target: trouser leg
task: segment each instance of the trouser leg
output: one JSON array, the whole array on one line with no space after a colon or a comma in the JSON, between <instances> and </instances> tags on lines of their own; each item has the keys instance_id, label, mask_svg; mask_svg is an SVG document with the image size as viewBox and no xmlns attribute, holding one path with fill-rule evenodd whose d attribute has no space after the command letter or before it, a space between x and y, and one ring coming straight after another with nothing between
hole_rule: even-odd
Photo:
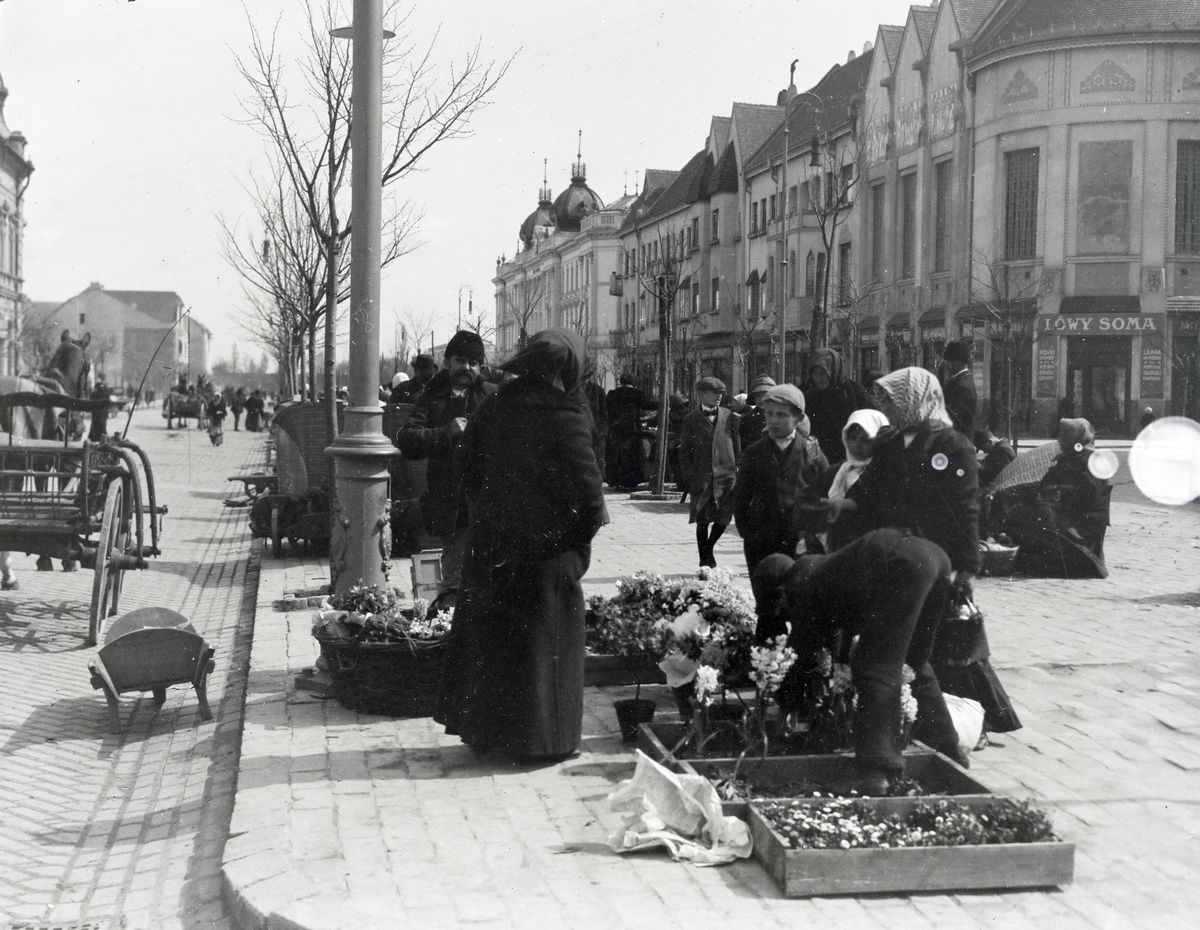
<instances>
[{"instance_id":1,"label":"trouser leg","mask_svg":"<svg viewBox=\"0 0 1200 930\"><path fill-rule=\"evenodd\" d=\"M460 584L462 568L465 552L467 533L467 527L461 527L452 532L441 537L442 554L441 559L441 577L438 583L437 590L439 596L457 591Z\"/></svg>"},{"instance_id":2,"label":"trouser leg","mask_svg":"<svg viewBox=\"0 0 1200 930\"><path fill-rule=\"evenodd\" d=\"M695 532L699 561L700 566L706 566L711 555L711 549L708 544L709 524L702 522L697 522Z\"/></svg>"}]
</instances>

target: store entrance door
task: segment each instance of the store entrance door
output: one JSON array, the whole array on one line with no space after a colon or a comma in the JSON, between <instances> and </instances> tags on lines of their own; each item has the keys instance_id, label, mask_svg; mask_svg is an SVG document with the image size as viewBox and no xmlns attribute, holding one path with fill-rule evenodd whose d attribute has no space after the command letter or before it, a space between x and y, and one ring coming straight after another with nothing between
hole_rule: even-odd
<instances>
[{"instance_id":1,"label":"store entrance door","mask_svg":"<svg viewBox=\"0 0 1200 930\"><path fill-rule=\"evenodd\" d=\"M1130 398L1131 339L1119 337L1073 337L1068 340L1068 405L1072 416L1087 418L1100 437L1126 438L1128 434L1128 413Z\"/></svg>"}]
</instances>

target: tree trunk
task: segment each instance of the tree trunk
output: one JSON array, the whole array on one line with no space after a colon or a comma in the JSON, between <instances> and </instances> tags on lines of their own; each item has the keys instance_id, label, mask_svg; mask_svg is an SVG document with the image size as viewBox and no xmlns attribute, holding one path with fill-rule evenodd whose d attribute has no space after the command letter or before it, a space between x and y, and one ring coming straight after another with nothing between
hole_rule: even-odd
<instances>
[{"instance_id":1,"label":"tree trunk","mask_svg":"<svg viewBox=\"0 0 1200 930\"><path fill-rule=\"evenodd\" d=\"M657 463L652 490L655 495L663 495L668 444L669 411L670 359L670 318L671 302L667 302L666 306L661 310L659 324L660 358L658 392L658 440L656 454Z\"/></svg>"},{"instance_id":2,"label":"tree trunk","mask_svg":"<svg viewBox=\"0 0 1200 930\"><path fill-rule=\"evenodd\" d=\"M330 442L338 436L337 419L336 374L336 344L337 330L336 319L338 272L338 243L336 235L330 235L326 242L326 303L324 333L324 380L326 423Z\"/></svg>"}]
</instances>

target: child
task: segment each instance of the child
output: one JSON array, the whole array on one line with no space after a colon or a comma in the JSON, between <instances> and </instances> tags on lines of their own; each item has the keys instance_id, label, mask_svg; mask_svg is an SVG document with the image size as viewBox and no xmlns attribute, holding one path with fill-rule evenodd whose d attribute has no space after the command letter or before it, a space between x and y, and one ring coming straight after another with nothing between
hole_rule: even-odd
<instances>
[{"instance_id":1,"label":"child","mask_svg":"<svg viewBox=\"0 0 1200 930\"><path fill-rule=\"evenodd\" d=\"M732 518L737 461L741 451L739 417L719 404L725 389L724 383L714 377L703 377L695 384L700 408L689 412L682 421L678 451L679 472L691 498L690 522L695 524L700 566L716 567L714 548Z\"/></svg>"},{"instance_id":2,"label":"child","mask_svg":"<svg viewBox=\"0 0 1200 930\"><path fill-rule=\"evenodd\" d=\"M751 573L762 559L774 553L794 556L802 532L824 528L823 516L809 526L802 504L817 501L821 476L829 466L816 441L810 435L810 423L804 412L804 396L797 387L787 384L770 387L762 402L766 435L746 448L738 463L735 490L735 519L741 536L748 569Z\"/></svg>"},{"instance_id":3,"label":"child","mask_svg":"<svg viewBox=\"0 0 1200 930\"><path fill-rule=\"evenodd\" d=\"M223 395L217 392L210 397L206 404L206 410L209 421L208 433L213 446L220 446L223 442L223 421L227 412L226 404Z\"/></svg>"},{"instance_id":4,"label":"child","mask_svg":"<svg viewBox=\"0 0 1200 930\"><path fill-rule=\"evenodd\" d=\"M846 493L858 480L873 457L875 436L888 424L887 418L878 410L867 408L852 413L842 431L842 440L846 453L846 460L842 463L833 479L828 495L829 500L840 500L846 498ZM848 541L860 535L870 528L853 526L853 515L848 514L827 533L822 535L822 542L827 552L832 552Z\"/></svg>"}]
</instances>

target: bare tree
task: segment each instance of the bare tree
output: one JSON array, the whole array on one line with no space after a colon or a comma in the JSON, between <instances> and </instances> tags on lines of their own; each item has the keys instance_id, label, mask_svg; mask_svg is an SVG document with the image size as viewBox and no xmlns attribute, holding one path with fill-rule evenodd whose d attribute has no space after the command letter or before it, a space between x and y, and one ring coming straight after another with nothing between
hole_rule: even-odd
<instances>
[{"instance_id":1,"label":"bare tree","mask_svg":"<svg viewBox=\"0 0 1200 930\"><path fill-rule=\"evenodd\" d=\"M329 433L336 436L336 305L348 295L348 279L342 259L352 231L353 217L343 210L350 169L351 77L350 44L333 37L332 30L351 18L338 0L322 0L319 11L306 3L305 54L298 63L300 103L293 103L280 52L276 48L278 22L268 37L250 20L250 50L236 63L249 91L243 103L248 122L264 133L275 155L275 171L285 177L324 253L324 382ZM384 49L384 127L391 137L383 157L382 183L385 189L418 168L423 157L438 143L468 136L470 115L486 103L513 59L500 63L482 61L478 44L439 79L441 66L434 56L437 35L427 44L419 46L407 28L411 12L392 4L385 13L397 35ZM413 248L412 236L421 216L408 203L393 204L383 220L381 266L385 266Z\"/></svg>"},{"instance_id":2,"label":"bare tree","mask_svg":"<svg viewBox=\"0 0 1200 930\"><path fill-rule=\"evenodd\" d=\"M436 319L436 311L431 308L421 310L410 308L395 315L394 346L399 364L407 364L411 354L420 354L423 346L428 344L432 350L432 340Z\"/></svg>"},{"instance_id":3,"label":"bare tree","mask_svg":"<svg viewBox=\"0 0 1200 930\"><path fill-rule=\"evenodd\" d=\"M774 329L771 316L756 310L748 309L742 301L738 300L736 287L727 280L723 286L727 295L732 317L735 325L732 334L732 343L743 378L744 386L747 390L753 377L759 373L752 370L757 346L761 344L764 338L768 340Z\"/></svg>"},{"instance_id":4,"label":"bare tree","mask_svg":"<svg viewBox=\"0 0 1200 930\"><path fill-rule=\"evenodd\" d=\"M531 321L546 301L548 296L548 275L540 272L532 276L525 275L516 287L506 289L504 298L505 306L503 317L515 325L518 333L517 350L523 350L527 345L530 334L529 329Z\"/></svg>"},{"instance_id":5,"label":"bare tree","mask_svg":"<svg viewBox=\"0 0 1200 930\"><path fill-rule=\"evenodd\" d=\"M19 343L20 360L27 369L33 371L41 371L48 363L60 344L61 330L57 327L51 314L34 312L32 303L24 301L20 304Z\"/></svg>"}]
</instances>

